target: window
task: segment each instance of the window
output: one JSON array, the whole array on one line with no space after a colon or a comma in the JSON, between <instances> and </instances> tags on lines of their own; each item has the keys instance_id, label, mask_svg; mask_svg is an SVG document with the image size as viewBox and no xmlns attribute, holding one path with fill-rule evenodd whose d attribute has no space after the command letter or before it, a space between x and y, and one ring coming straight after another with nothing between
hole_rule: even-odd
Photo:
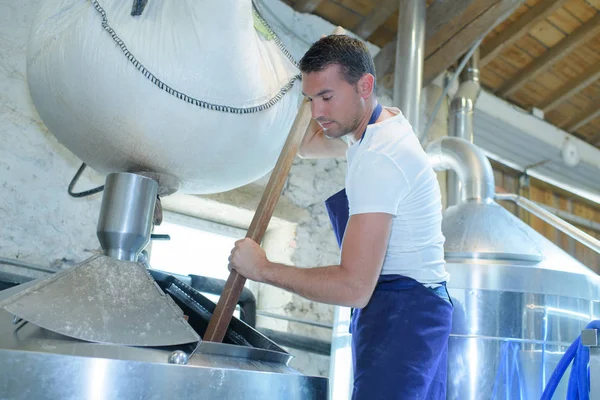
<instances>
[{"instance_id":1,"label":"window","mask_svg":"<svg viewBox=\"0 0 600 400\"><path fill-rule=\"evenodd\" d=\"M194 274L226 280L229 275L228 266L228 258L235 242L247 234L244 230L171 212L164 211L164 222L155 228L153 233L170 235L171 239L167 241L156 240L152 242L150 254L150 264L152 268L175 274L184 275Z\"/></svg>"}]
</instances>

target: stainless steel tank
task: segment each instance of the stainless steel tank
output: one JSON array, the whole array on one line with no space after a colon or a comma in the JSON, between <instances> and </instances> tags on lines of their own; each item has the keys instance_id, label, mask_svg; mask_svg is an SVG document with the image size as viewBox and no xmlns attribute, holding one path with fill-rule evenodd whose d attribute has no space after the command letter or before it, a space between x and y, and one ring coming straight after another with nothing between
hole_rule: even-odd
<instances>
[{"instance_id":1,"label":"stainless steel tank","mask_svg":"<svg viewBox=\"0 0 600 400\"><path fill-rule=\"evenodd\" d=\"M457 174L462 186L462 202L444 211L442 228L445 238L445 257L450 277L448 288L454 304L453 327L449 341L448 384L447 398L454 400L492 400L539 399L547 381L562 355L589 321L600 317L600 277L495 202L495 187L492 168L482 151L466 140L446 137L432 143L427 149L432 165L439 170L451 169ZM332 342L331 365L331 399L345 399L351 394L352 380L349 323L349 308L336 309ZM557 398L565 398L566 382L562 382L556 393Z\"/></svg>"},{"instance_id":2,"label":"stainless steel tank","mask_svg":"<svg viewBox=\"0 0 600 400\"><path fill-rule=\"evenodd\" d=\"M448 399L539 399L546 384L563 353L590 320L600 318L600 284L599 277L496 203L482 204L466 202L448 209L444 215L444 234L446 238L446 260L451 279L448 286L454 304L453 327L449 342ZM566 397L566 382L565 378L556 392L557 398Z\"/></svg>"},{"instance_id":3,"label":"stainless steel tank","mask_svg":"<svg viewBox=\"0 0 600 400\"><path fill-rule=\"evenodd\" d=\"M111 345L81 341L49 331L22 320L14 320L13 315L4 310L0 310L0 398L36 400L49 399L79 400L84 399L104 400L127 399L327 399L327 378L303 376L287 365L291 356L281 349L264 349L230 344L203 342L188 345L152 348Z\"/></svg>"},{"instance_id":4,"label":"stainless steel tank","mask_svg":"<svg viewBox=\"0 0 600 400\"><path fill-rule=\"evenodd\" d=\"M552 372L566 349L577 337L588 322L600 316L600 277L495 202L495 184L491 165L481 150L466 140L455 138L442 138L429 145L427 149L432 165L438 169L451 169L457 173L462 186L460 203L444 211L442 227L445 238L445 257L451 278L448 287L454 303L453 326L449 342L448 399L539 399ZM588 241L589 237L563 221L557 227ZM563 381L556 393L561 397L567 387Z\"/></svg>"}]
</instances>

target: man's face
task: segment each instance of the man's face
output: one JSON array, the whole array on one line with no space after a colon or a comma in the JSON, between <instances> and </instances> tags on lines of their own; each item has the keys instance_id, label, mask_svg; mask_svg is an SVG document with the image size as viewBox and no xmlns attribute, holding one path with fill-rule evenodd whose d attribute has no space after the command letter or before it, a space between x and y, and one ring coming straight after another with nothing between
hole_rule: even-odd
<instances>
[{"instance_id":1,"label":"man's face","mask_svg":"<svg viewBox=\"0 0 600 400\"><path fill-rule=\"evenodd\" d=\"M311 102L312 118L316 120L324 130L325 135L331 138L339 138L357 129L365 108L365 102L358 92L356 85L352 85L343 78L339 65L334 64L327 67L322 71L303 74L303 93Z\"/></svg>"}]
</instances>

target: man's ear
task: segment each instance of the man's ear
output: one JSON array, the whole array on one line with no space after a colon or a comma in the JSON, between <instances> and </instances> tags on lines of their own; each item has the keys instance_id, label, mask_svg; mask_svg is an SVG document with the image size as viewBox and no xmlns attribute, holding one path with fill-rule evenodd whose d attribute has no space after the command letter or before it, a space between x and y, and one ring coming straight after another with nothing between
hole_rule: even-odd
<instances>
[{"instance_id":1,"label":"man's ear","mask_svg":"<svg viewBox=\"0 0 600 400\"><path fill-rule=\"evenodd\" d=\"M357 83L358 93L364 98L368 98L373 94L375 82L375 78L371 73L366 73L361 77Z\"/></svg>"}]
</instances>

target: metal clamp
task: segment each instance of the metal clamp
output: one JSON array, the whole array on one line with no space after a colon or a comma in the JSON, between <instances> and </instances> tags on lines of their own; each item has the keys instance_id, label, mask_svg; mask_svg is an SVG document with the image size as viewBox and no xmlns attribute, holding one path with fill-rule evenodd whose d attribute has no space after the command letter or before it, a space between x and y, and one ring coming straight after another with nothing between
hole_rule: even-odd
<instances>
[{"instance_id":1,"label":"metal clamp","mask_svg":"<svg viewBox=\"0 0 600 400\"><path fill-rule=\"evenodd\" d=\"M599 330L595 329L583 329L581 335L581 341L582 345L590 347L600 347L600 343Z\"/></svg>"}]
</instances>

